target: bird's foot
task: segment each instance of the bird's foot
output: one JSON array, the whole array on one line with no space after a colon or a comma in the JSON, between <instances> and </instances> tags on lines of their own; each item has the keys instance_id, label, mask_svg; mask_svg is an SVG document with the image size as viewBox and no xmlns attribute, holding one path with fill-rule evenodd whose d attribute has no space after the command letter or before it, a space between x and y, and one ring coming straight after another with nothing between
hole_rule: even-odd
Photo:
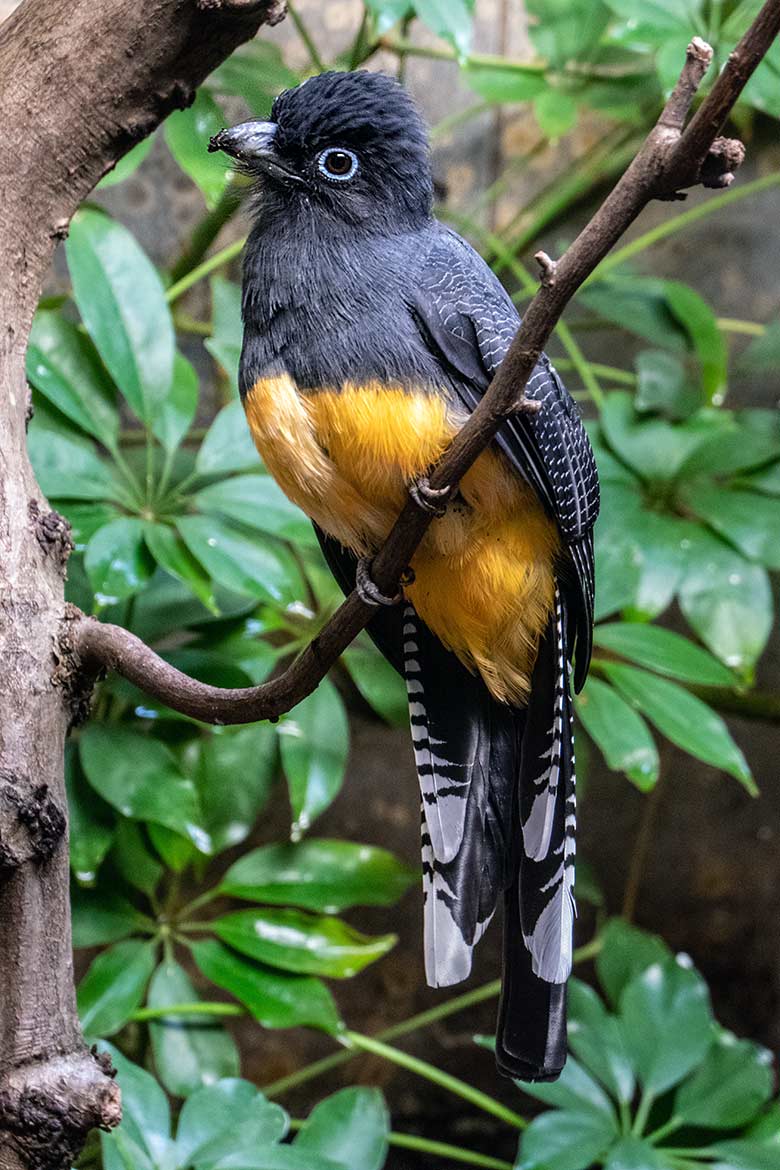
<instances>
[{"instance_id":1,"label":"bird's foot","mask_svg":"<svg viewBox=\"0 0 780 1170\"><path fill-rule=\"evenodd\" d=\"M543 406L540 401L528 398L524 391L513 405L512 409L514 413L524 413L533 415L539 412Z\"/></svg>"},{"instance_id":2,"label":"bird's foot","mask_svg":"<svg viewBox=\"0 0 780 1170\"><path fill-rule=\"evenodd\" d=\"M394 606L403 601L403 593L400 589L395 595L391 597L381 592L370 575L371 559L363 556L357 561L356 576L356 590L360 598L365 604L376 607L383 606Z\"/></svg>"},{"instance_id":3,"label":"bird's foot","mask_svg":"<svg viewBox=\"0 0 780 1170\"><path fill-rule=\"evenodd\" d=\"M439 517L444 516L453 489L449 486L437 489L431 486L427 476L421 476L415 480L411 481L408 487L409 494L413 501L421 510Z\"/></svg>"}]
</instances>

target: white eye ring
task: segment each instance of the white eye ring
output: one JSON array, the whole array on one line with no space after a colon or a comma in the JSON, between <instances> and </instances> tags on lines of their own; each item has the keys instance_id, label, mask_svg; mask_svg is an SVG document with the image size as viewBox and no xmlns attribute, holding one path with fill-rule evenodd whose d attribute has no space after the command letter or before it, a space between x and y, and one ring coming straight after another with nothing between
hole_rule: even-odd
<instances>
[{"instance_id":1,"label":"white eye ring","mask_svg":"<svg viewBox=\"0 0 780 1170\"><path fill-rule=\"evenodd\" d=\"M331 147L322 151L317 158L317 165L320 172L329 180L339 182L345 182L351 180L359 170L359 161L357 155L348 149ZM346 168L341 170L345 163L348 164Z\"/></svg>"}]
</instances>

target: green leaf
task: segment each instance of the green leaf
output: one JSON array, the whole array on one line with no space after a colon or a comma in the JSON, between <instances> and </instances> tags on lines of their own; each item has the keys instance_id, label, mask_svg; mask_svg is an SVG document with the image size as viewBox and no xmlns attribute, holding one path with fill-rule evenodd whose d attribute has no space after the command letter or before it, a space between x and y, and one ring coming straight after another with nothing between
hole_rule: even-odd
<instances>
[{"instance_id":1,"label":"green leaf","mask_svg":"<svg viewBox=\"0 0 780 1170\"><path fill-rule=\"evenodd\" d=\"M578 294L578 300L607 320L663 348L683 352L687 349L687 336L685 330L670 309L667 298L667 282L658 278L614 274L588 284Z\"/></svg>"},{"instance_id":2,"label":"green leaf","mask_svg":"<svg viewBox=\"0 0 780 1170\"><path fill-rule=\"evenodd\" d=\"M601 425L611 448L645 480L651 482L663 482L674 479L692 452L722 424L707 416L700 415L681 423L673 424L662 419L637 415L630 395L622 391L613 391L606 399L601 416Z\"/></svg>"},{"instance_id":3,"label":"green leaf","mask_svg":"<svg viewBox=\"0 0 780 1170\"><path fill-rule=\"evenodd\" d=\"M743 486L749 487L751 490L761 492L774 497L780 496L780 461L758 471L744 474L737 482Z\"/></svg>"},{"instance_id":4,"label":"green leaf","mask_svg":"<svg viewBox=\"0 0 780 1170\"><path fill-rule=\"evenodd\" d=\"M646 619L652 618L663 612L671 603L684 571L689 543L690 523L672 516L645 511L639 514L637 527L633 535L638 549L638 568L639 578L635 596L631 607L636 614ZM624 518L624 522L630 524L632 518Z\"/></svg>"},{"instance_id":5,"label":"green leaf","mask_svg":"<svg viewBox=\"0 0 780 1170\"><path fill-rule=\"evenodd\" d=\"M206 149L210 138L217 134L225 125L225 118L222 111L206 89L202 88L197 91L193 104L185 109L178 110L168 116L163 125L166 144L180 168L189 176L202 192L207 205L211 210L216 205L225 188L229 173L228 165L220 152L210 152Z\"/></svg>"},{"instance_id":6,"label":"green leaf","mask_svg":"<svg viewBox=\"0 0 780 1170\"><path fill-rule=\"evenodd\" d=\"M98 183L98 189L104 189L120 183L133 174L148 155L154 143L154 137L152 133L132 147Z\"/></svg>"},{"instance_id":7,"label":"green leaf","mask_svg":"<svg viewBox=\"0 0 780 1170\"><path fill-rule=\"evenodd\" d=\"M147 1157L150 1165L155 1168L165 1164L174 1164L166 1161L171 1154L170 1125L170 1111L165 1093L152 1075L137 1065L130 1062L112 1045L100 1044L101 1051L108 1051L117 1074L117 1079L122 1095L122 1124L110 1133L101 1135L103 1150L116 1148L124 1137ZM137 1163L130 1162L130 1170L143 1170ZM116 1160L113 1164L116 1168L127 1164Z\"/></svg>"},{"instance_id":8,"label":"green leaf","mask_svg":"<svg viewBox=\"0 0 780 1170\"><path fill-rule=\"evenodd\" d=\"M667 1161L662 1150L656 1149L646 1141L636 1137L624 1137L614 1146L610 1150L604 1165L604 1170L672 1170L674 1163Z\"/></svg>"},{"instance_id":9,"label":"green leaf","mask_svg":"<svg viewBox=\"0 0 780 1170\"><path fill-rule=\"evenodd\" d=\"M85 889L74 886L71 892L72 934L74 948L101 946L124 939L144 928L154 927L154 923L134 908L128 900L109 888Z\"/></svg>"},{"instance_id":10,"label":"green leaf","mask_svg":"<svg viewBox=\"0 0 780 1170\"><path fill-rule=\"evenodd\" d=\"M754 339L740 356L737 363L740 370L766 372L774 374L780 365L780 319L767 325L764 334Z\"/></svg>"},{"instance_id":11,"label":"green leaf","mask_svg":"<svg viewBox=\"0 0 780 1170\"><path fill-rule=\"evenodd\" d=\"M343 1089L317 1104L295 1139L295 1148L321 1155L347 1170L382 1170L387 1155L390 1120L384 1098L379 1088L350 1087Z\"/></svg>"},{"instance_id":12,"label":"green leaf","mask_svg":"<svg viewBox=\"0 0 780 1170\"><path fill-rule=\"evenodd\" d=\"M417 16L437 35L449 41L461 57L465 58L469 51L471 43L473 16L473 0L411 0Z\"/></svg>"},{"instance_id":13,"label":"green leaf","mask_svg":"<svg viewBox=\"0 0 780 1170\"><path fill-rule=\"evenodd\" d=\"M570 1055L557 1082L519 1083L523 1092L535 1099L564 1110L570 1110L577 1113L593 1113L602 1115L607 1124L616 1126L615 1112L608 1096L583 1066L575 1058Z\"/></svg>"},{"instance_id":14,"label":"green leaf","mask_svg":"<svg viewBox=\"0 0 780 1170\"><path fill-rule=\"evenodd\" d=\"M600 748L608 765L612 770L624 772L641 791L649 791L658 780L659 762L657 749L645 722L632 707L627 704L613 688L596 678L590 677L585 689L575 700L577 714L588 734Z\"/></svg>"},{"instance_id":15,"label":"green leaf","mask_svg":"<svg viewBox=\"0 0 780 1170\"><path fill-rule=\"evenodd\" d=\"M222 516L284 540L313 547L318 543L311 522L299 508L288 500L274 479L264 474L246 474L223 480L204 488L195 495L194 502L201 511Z\"/></svg>"},{"instance_id":16,"label":"green leaf","mask_svg":"<svg viewBox=\"0 0 780 1170\"><path fill-rule=\"evenodd\" d=\"M96 799L94 793L87 785L78 766L78 758L74 743L66 743L65 762L65 779L69 812L70 865L73 873L80 882L91 883L96 880L97 872L112 844L115 829L114 818L107 806Z\"/></svg>"},{"instance_id":17,"label":"green leaf","mask_svg":"<svg viewBox=\"0 0 780 1170\"><path fill-rule=\"evenodd\" d=\"M163 874L163 868L147 849L139 826L133 822L123 819L118 822L112 858L123 878L133 887L148 895L154 894Z\"/></svg>"},{"instance_id":18,"label":"green leaf","mask_svg":"<svg viewBox=\"0 0 780 1170\"><path fill-rule=\"evenodd\" d=\"M729 667L744 672L753 666L763 651L772 628L774 617L771 589L766 569L752 564L704 529L691 526L686 568L679 590L679 602L684 616L705 644Z\"/></svg>"},{"instance_id":19,"label":"green leaf","mask_svg":"<svg viewBox=\"0 0 780 1170\"><path fill-rule=\"evenodd\" d=\"M126 817L157 822L190 838L201 851L208 853L210 842L203 828L197 793L192 781L183 776L172 753L160 741L122 727L90 724L80 736L80 750L82 765L91 784L101 796Z\"/></svg>"},{"instance_id":20,"label":"green leaf","mask_svg":"<svg viewBox=\"0 0 780 1170\"><path fill-rule=\"evenodd\" d=\"M211 1017L177 1014L150 1021L149 1028L156 1069L161 1081L170 1094L184 1097L223 1077L238 1076L240 1064L238 1050L231 1036L219 1022ZM158 966L152 977L147 1000L149 1007L162 1008L197 1002L199 998L190 979L182 967L173 960L167 960Z\"/></svg>"},{"instance_id":21,"label":"green leaf","mask_svg":"<svg viewBox=\"0 0 780 1170\"><path fill-rule=\"evenodd\" d=\"M107 1036L119 1030L141 1003L155 963L156 943L128 940L117 943L100 954L91 964L77 990L77 1004L83 1030L87 1036Z\"/></svg>"},{"instance_id":22,"label":"green leaf","mask_svg":"<svg viewBox=\"0 0 780 1170\"><path fill-rule=\"evenodd\" d=\"M509 62L503 63L498 61L493 65L479 65L469 62L461 69L460 76L467 86L488 101L503 104L522 102L535 98L545 90L547 84L545 78L537 69L527 68Z\"/></svg>"},{"instance_id":23,"label":"green leaf","mask_svg":"<svg viewBox=\"0 0 780 1170\"><path fill-rule=\"evenodd\" d=\"M732 673L710 654L680 635L655 625L633 622L598 626L594 631L594 641L596 645L604 647L656 672L674 678L704 685L732 687L735 681Z\"/></svg>"},{"instance_id":24,"label":"green leaf","mask_svg":"<svg viewBox=\"0 0 780 1170\"><path fill-rule=\"evenodd\" d=\"M71 526L71 536L76 552L84 552L89 541L98 530L114 520L120 517L121 513L112 505L100 502L92 503L82 503L65 500L58 502L58 509Z\"/></svg>"},{"instance_id":25,"label":"green leaf","mask_svg":"<svg viewBox=\"0 0 780 1170\"><path fill-rule=\"evenodd\" d=\"M288 783L293 818L292 839L305 833L314 821L334 800L343 782L349 743L348 724L342 701L332 683L326 678L314 692L295 707L278 726L282 764Z\"/></svg>"},{"instance_id":26,"label":"green leaf","mask_svg":"<svg viewBox=\"0 0 780 1170\"><path fill-rule=\"evenodd\" d=\"M335 1034L344 1028L328 988L315 977L283 973L250 961L216 941L210 939L190 944L196 964L204 976L242 1002L262 1025L269 1028L284 1028L308 1025Z\"/></svg>"},{"instance_id":27,"label":"green leaf","mask_svg":"<svg viewBox=\"0 0 780 1170\"><path fill-rule=\"evenodd\" d=\"M395 935L371 937L361 934L339 919L327 915L317 916L289 908L271 909L262 908L235 912L215 920L210 925L219 938L244 954L271 966L301 974L311 974L334 978L350 978L391 950L397 940Z\"/></svg>"},{"instance_id":28,"label":"green leaf","mask_svg":"<svg viewBox=\"0 0 780 1170\"><path fill-rule=\"evenodd\" d=\"M686 459L681 470L685 478L692 478L697 472L709 476L714 473L722 476L752 469L780 456L780 423L776 411L752 409L735 413L720 410L717 414L718 424L711 433Z\"/></svg>"},{"instance_id":29,"label":"green leaf","mask_svg":"<svg viewBox=\"0 0 780 1170\"><path fill-rule=\"evenodd\" d=\"M638 382L634 400L636 409L641 412L655 412L675 421L689 417L701 404L701 394L690 382L684 365L678 356L663 350L643 350L636 356L635 363Z\"/></svg>"},{"instance_id":30,"label":"green leaf","mask_svg":"<svg viewBox=\"0 0 780 1170\"><path fill-rule=\"evenodd\" d=\"M171 388L174 362L174 330L163 287L156 269L126 229L95 208L83 207L72 218L66 251L76 302L87 330L111 375L139 419L151 424Z\"/></svg>"},{"instance_id":31,"label":"green leaf","mask_svg":"<svg viewBox=\"0 0 780 1170\"><path fill-rule=\"evenodd\" d=\"M29 383L60 411L79 427L111 449L116 446L119 424L115 392L88 338L58 312L39 311L34 319L27 351L26 370Z\"/></svg>"},{"instance_id":32,"label":"green leaf","mask_svg":"<svg viewBox=\"0 0 780 1170\"><path fill-rule=\"evenodd\" d=\"M677 1084L702 1062L713 1041L713 1022L708 991L701 977L689 964L678 959L655 963L633 978L623 991L620 1000L620 1017L622 1021L626 1045L644 1089L656 1096Z\"/></svg>"},{"instance_id":33,"label":"green leaf","mask_svg":"<svg viewBox=\"0 0 780 1170\"><path fill-rule=\"evenodd\" d=\"M659 937L641 930L616 917L608 922L603 932L603 945L596 958L596 969L601 984L611 1004L617 1007L624 989L633 978L655 964L664 963L672 958L670 950Z\"/></svg>"},{"instance_id":34,"label":"green leaf","mask_svg":"<svg viewBox=\"0 0 780 1170\"><path fill-rule=\"evenodd\" d=\"M155 522L147 522L144 526L144 537L147 547L159 566L172 576L186 584L204 605L213 612L217 612L211 580L200 563L192 554L176 531L166 524Z\"/></svg>"},{"instance_id":35,"label":"green leaf","mask_svg":"<svg viewBox=\"0 0 780 1170\"><path fill-rule=\"evenodd\" d=\"M780 503L772 498L749 491L722 488L711 484L696 483L686 486L683 496L685 503L710 527L751 560L756 561L771 569L780 569L780 543L777 539L777 532L780 525Z\"/></svg>"},{"instance_id":36,"label":"green leaf","mask_svg":"<svg viewBox=\"0 0 780 1170\"><path fill-rule=\"evenodd\" d=\"M635 1079L619 1020L608 1012L596 992L586 984L577 979L572 979L569 984L569 1008L570 1014L568 1035L569 1045L580 1061L591 1071L614 1098L626 1105L632 1101L635 1088Z\"/></svg>"},{"instance_id":37,"label":"green leaf","mask_svg":"<svg viewBox=\"0 0 780 1170\"><path fill-rule=\"evenodd\" d=\"M88 542L84 557L84 565L99 605L111 605L138 592L149 581L155 565L144 541L144 521L137 517L120 517L99 529Z\"/></svg>"},{"instance_id":38,"label":"green leaf","mask_svg":"<svg viewBox=\"0 0 780 1170\"><path fill-rule=\"evenodd\" d=\"M639 590L643 560L637 538L644 516L638 491L626 484L609 482L602 485L601 511L595 530L596 575L599 581L595 615L597 620L634 603Z\"/></svg>"},{"instance_id":39,"label":"green leaf","mask_svg":"<svg viewBox=\"0 0 780 1170\"><path fill-rule=\"evenodd\" d=\"M207 350L223 368L235 393L237 393L239 364L243 340L243 327L241 317L241 290L239 285L220 276L213 276L210 282L212 301L212 336L205 339L204 343Z\"/></svg>"},{"instance_id":40,"label":"green leaf","mask_svg":"<svg viewBox=\"0 0 780 1170\"><path fill-rule=\"evenodd\" d=\"M558 89L546 88L533 100L534 115L540 128L548 139L555 141L575 127L577 120L577 103L570 94Z\"/></svg>"},{"instance_id":41,"label":"green leaf","mask_svg":"<svg viewBox=\"0 0 780 1170\"><path fill-rule=\"evenodd\" d=\"M198 1165L198 1169L228 1164L222 1160L231 1159L230 1164L248 1169L267 1164L261 1160L263 1148L281 1141L288 1133L289 1119L281 1106L269 1101L249 1082L233 1078L220 1080L196 1091L185 1103L180 1114L176 1143L178 1166Z\"/></svg>"},{"instance_id":42,"label":"green leaf","mask_svg":"<svg viewBox=\"0 0 780 1170\"><path fill-rule=\"evenodd\" d=\"M741 751L732 738L723 719L706 704L676 684L634 667L616 663L603 663L602 668L615 686L632 705L646 715L656 727L674 743L697 758L728 772L741 782L751 795L757 795L757 790L749 767Z\"/></svg>"},{"instance_id":43,"label":"green leaf","mask_svg":"<svg viewBox=\"0 0 780 1170\"><path fill-rule=\"evenodd\" d=\"M296 86L301 79L297 74L286 66L279 46L267 40L256 38L241 46L210 75L207 82L208 88L218 93L243 98L254 117L262 117L270 113L273 98L282 90Z\"/></svg>"},{"instance_id":44,"label":"green leaf","mask_svg":"<svg viewBox=\"0 0 780 1170\"><path fill-rule=\"evenodd\" d=\"M717 1158L717 1161L706 1163L710 1170L777 1170L777 1149L760 1143L744 1140L721 1141L707 1148L707 1156Z\"/></svg>"},{"instance_id":45,"label":"green leaf","mask_svg":"<svg viewBox=\"0 0 780 1170\"><path fill-rule=\"evenodd\" d=\"M727 385L728 373L728 351L724 336L719 328L713 311L698 293L687 285L676 281L667 281L666 286L667 300L672 312L684 326L691 340L701 366L702 388L707 402L718 405L722 402Z\"/></svg>"},{"instance_id":46,"label":"green leaf","mask_svg":"<svg viewBox=\"0 0 780 1170\"><path fill-rule=\"evenodd\" d=\"M215 728L200 738L195 747L191 770L199 791L204 821L215 853L234 846L246 839L270 796L277 765L277 746L274 727L262 723L238 728Z\"/></svg>"},{"instance_id":47,"label":"green leaf","mask_svg":"<svg viewBox=\"0 0 780 1170\"><path fill-rule=\"evenodd\" d=\"M616 1133L614 1124L607 1115L590 1112L577 1112L566 1110L555 1110L543 1114L532 1121L522 1135L515 1170L585 1170L605 1152L615 1139Z\"/></svg>"},{"instance_id":48,"label":"green leaf","mask_svg":"<svg viewBox=\"0 0 780 1170\"><path fill-rule=\"evenodd\" d=\"M401 862L384 849L345 841L310 838L295 844L276 843L260 847L240 858L226 873L220 885L220 891L229 896L279 905L291 904L311 910L336 913L356 905L393 905L418 878L418 870Z\"/></svg>"},{"instance_id":49,"label":"green leaf","mask_svg":"<svg viewBox=\"0 0 780 1170\"><path fill-rule=\"evenodd\" d=\"M174 873L179 874L195 860L196 852L191 841L187 838L162 825L150 821L146 827L147 834L154 848L166 867Z\"/></svg>"},{"instance_id":50,"label":"green leaf","mask_svg":"<svg viewBox=\"0 0 780 1170\"><path fill-rule=\"evenodd\" d=\"M191 426L197 409L199 392L198 376L192 364L177 350L174 358L173 379L166 397L160 401L154 412L151 420L151 429L166 451L171 454L176 450Z\"/></svg>"},{"instance_id":51,"label":"green leaf","mask_svg":"<svg viewBox=\"0 0 780 1170\"><path fill-rule=\"evenodd\" d=\"M201 476L259 469L260 461L248 428L242 404L235 400L223 408L217 415L203 440L196 457L196 471Z\"/></svg>"},{"instance_id":52,"label":"green leaf","mask_svg":"<svg viewBox=\"0 0 780 1170\"><path fill-rule=\"evenodd\" d=\"M559 68L572 61L582 59L590 62L591 55L605 30L609 15L608 9L598 0L528 0L527 7L532 20L529 32L540 56Z\"/></svg>"},{"instance_id":53,"label":"green leaf","mask_svg":"<svg viewBox=\"0 0 780 1170\"><path fill-rule=\"evenodd\" d=\"M231 591L262 600L288 605L306 595L305 587L295 559L282 543L272 538L259 539L257 535L230 523L203 516L186 516L177 519L177 529L193 556L199 561L214 580Z\"/></svg>"},{"instance_id":54,"label":"green leaf","mask_svg":"<svg viewBox=\"0 0 780 1170\"><path fill-rule=\"evenodd\" d=\"M690 1078L681 1085L677 1092L672 1114L686 1125L723 1129L741 1127L753 1120L773 1093L772 1053L746 1040L739 1040L731 1033L724 1030L718 1036L703 1062Z\"/></svg>"},{"instance_id":55,"label":"green leaf","mask_svg":"<svg viewBox=\"0 0 780 1170\"><path fill-rule=\"evenodd\" d=\"M43 424L38 418L33 418L28 433L28 451L40 488L49 499L64 498L89 500L113 500L123 503L127 498L127 490L116 478L111 468L98 454L92 441L73 432Z\"/></svg>"},{"instance_id":56,"label":"green leaf","mask_svg":"<svg viewBox=\"0 0 780 1170\"><path fill-rule=\"evenodd\" d=\"M408 701L404 684L400 675L368 641L357 640L344 652L343 660L352 679L363 697L378 714L388 722L397 726L406 726L408 721Z\"/></svg>"}]
</instances>

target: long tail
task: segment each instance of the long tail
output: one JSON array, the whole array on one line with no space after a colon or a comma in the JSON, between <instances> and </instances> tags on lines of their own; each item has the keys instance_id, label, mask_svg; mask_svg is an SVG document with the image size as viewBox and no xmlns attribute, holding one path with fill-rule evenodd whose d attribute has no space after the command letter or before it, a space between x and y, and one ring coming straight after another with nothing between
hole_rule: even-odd
<instances>
[{"instance_id":1,"label":"long tail","mask_svg":"<svg viewBox=\"0 0 780 1170\"><path fill-rule=\"evenodd\" d=\"M555 611L540 649L534 673L521 754L518 784L519 799L515 807L518 845L513 866L515 878L505 893L504 963L497 1040L497 1058L500 1070L523 1080L550 1080L558 1076L566 1059L566 981L571 970L573 922L575 913L573 893L576 815L575 768L564 603L557 593Z\"/></svg>"},{"instance_id":2,"label":"long tail","mask_svg":"<svg viewBox=\"0 0 780 1170\"><path fill-rule=\"evenodd\" d=\"M528 1080L555 1079L564 1065L566 1050L566 982L571 962L574 842L574 763L566 638L568 626L564 603L557 595L555 611L539 650L527 712L494 701L480 677L472 674L433 636L411 607L378 611L368 630L384 654L406 676L414 750L421 791L426 976L431 986L447 986L465 979L471 971L472 951L486 929L503 894L505 906L503 978L497 1037L497 1065L507 1075ZM349 592L355 579L355 557L318 531L326 558L345 592Z\"/></svg>"}]
</instances>

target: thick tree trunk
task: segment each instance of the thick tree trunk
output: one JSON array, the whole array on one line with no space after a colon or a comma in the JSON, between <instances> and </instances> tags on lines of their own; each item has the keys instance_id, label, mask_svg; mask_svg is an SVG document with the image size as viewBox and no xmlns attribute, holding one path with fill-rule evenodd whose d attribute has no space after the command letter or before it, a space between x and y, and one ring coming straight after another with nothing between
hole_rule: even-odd
<instances>
[{"instance_id":1,"label":"thick tree trunk","mask_svg":"<svg viewBox=\"0 0 780 1170\"><path fill-rule=\"evenodd\" d=\"M174 108L189 103L198 84L230 51L281 11L275 0L27 0L0 28L0 533L0 1043L0 1170L57 1170L70 1166L91 1127L116 1125L120 1116L119 1092L102 1063L87 1051L80 1034L73 988L63 750L73 697L57 650L64 610L64 575L70 545L67 525L48 507L37 486L26 455L25 431L29 398L24 365L29 326L53 250L78 205L113 162Z\"/></svg>"}]
</instances>

